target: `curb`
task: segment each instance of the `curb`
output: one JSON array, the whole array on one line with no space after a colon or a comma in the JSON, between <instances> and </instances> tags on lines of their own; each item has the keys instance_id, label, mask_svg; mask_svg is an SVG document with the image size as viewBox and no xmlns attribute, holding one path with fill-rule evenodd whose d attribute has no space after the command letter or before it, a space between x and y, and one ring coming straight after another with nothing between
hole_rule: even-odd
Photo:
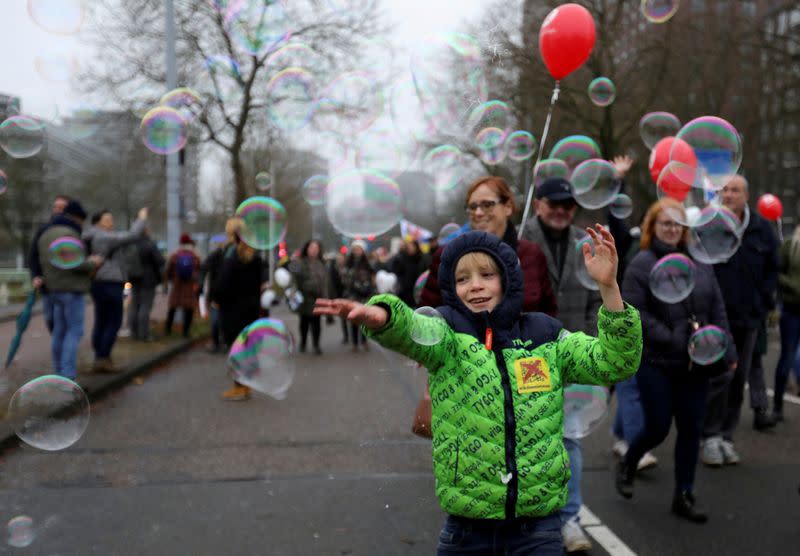
<instances>
[{"instance_id":1,"label":"curb","mask_svg":"<svg viewBox=\"0 0 800 556\"><path fill-rule=\"evenodd\" d=\"M77 382L85 392L90 403L97 401L112 391L123 387L134 378L150 370L154 367L171 359L191 349L195 344L203 342L210 337L210 332L187 340L182 340L162 351L133 360L124 367L118 373L108 374L94 374L78 376ZM0 425L0 454L19 445L20 441L10 424L4 420Z\"/></svg>"}]
</instances>

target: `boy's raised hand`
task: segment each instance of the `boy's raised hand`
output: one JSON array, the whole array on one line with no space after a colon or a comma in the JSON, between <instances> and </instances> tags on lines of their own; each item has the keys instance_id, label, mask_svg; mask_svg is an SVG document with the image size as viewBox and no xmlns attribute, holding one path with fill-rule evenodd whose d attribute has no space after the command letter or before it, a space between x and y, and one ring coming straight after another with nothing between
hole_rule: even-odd
<instances>
[{"instance_id":1,"label":"boy's raised hand","mask_svg":"<svg viewBox=\"0 0 800 556\"><path fill-rule=\"evenodd\" d=\"M586 230L593 240L594 255L592 255L592 248L587 242L582 246L584 259L589 276L601 286L609 287L616 284L616 278L618 262L618 257L613 236L603 226L598 223L594 229L587 227Z\"/></svg>"},{"instance_id":2,"label":"boy's raised hand","mask_svg":"<svg viewBox=\"0 0 800 556\"><path fill-rule=\"evenodd\" d=\"M384 326L388 319L388 314L386 310L380 307L372 305L368 306L351 300L343 299L333 299L317 298L313 312L314 315L337 315L345 318L349 321L355 324L364 326L371 329L378 329Z\"/></svg>"}]
</instances>

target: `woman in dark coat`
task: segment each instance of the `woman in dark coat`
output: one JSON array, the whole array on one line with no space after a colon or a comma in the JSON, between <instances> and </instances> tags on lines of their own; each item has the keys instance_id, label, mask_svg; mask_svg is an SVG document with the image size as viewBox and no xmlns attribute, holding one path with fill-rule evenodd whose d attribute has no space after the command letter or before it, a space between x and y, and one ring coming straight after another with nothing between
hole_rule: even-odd
<instances>
[{"instance_id":1,"label":"woman in dark coat","mask_svg":"<svg viewBox=\"0 0 800 556\"><path fill-rule=\"evenodd\" d=\"M229 236L230 243L225 252L218 279L212 286L214 290L213 296L219 305L220 323L225 344L231 346L241 331L259 318L261 291L266 288L263 262L254 249L240 240L238 233L242 226L242 220L234 218L229 220L226 226L226 232ZM223 399L237 401L249 398L251 392L248 387L235 382L233 387L222 394Z\"/></svg>"},{"instance_id":2,"label":"woman in dark coat","mask_svg":"<svg viewBox=\"0 0 800 556\"><path fill-rule=\"evenodd\" d=\"M675 489L672 506L672 513L696 523L705 523L707 515L696 508L693 489L705 408L707 384L713 366L703 367L690 363L687 347L691 335L698 326L714 325L724 330L728 337L728 348L719 364L713 367L724 372L736 365L736 349L730 334L723 299L711 266L694 262L694 287L686 299L677 303L667 303L655 297L650 287L650 271L663 256L674 253L687 255L688 229L677 222L672 216L685 213L682 205L669 197L655 203L649 208L642 224L640 250L627 267L622 286L623 298L640 311L643 331L643 352L641 365L636 377L645 416L645 427L632 441L627 452L618 465L616 477L616 488L623 497L632 498L634 476L638 461L646 451L653 449L667 437L674 416L677 432L675 451Z\"/></svg>"},{"instance_id":3,"label":"woman in dark coat","mask_svg":"<svg viewBox=\"0 0 800 556\"><path fill-rule=\"evenodd\" d=\"M421 251L417 241L411 240L404 243L401 250L393 259L391 263L391 272L397 276L397 295L402 301L411 307L415 307L416 305L413 294L415 283L418 278L427 268L426 260Z\"/></svg>"},{"instance_id":4,"label":"woman in dark coat","mask_svg":"<svg viewBox=\"0 0 800 556\"><path fill-rule=\"evenodd\" d=\"M350 252L346 263L347 271L345 283L345 298L364 303L375 293L374 279L375 272L370 263L366 251L366 244L360 240L356 240L351 243ZM357 353L359 341L365 351L369 350L366 338L358 325L351 324L351 331L352 351Z\"/></svg>"},{"instance_id":5,"label":"woman in dark coat","mask_svg":"<svg viewBox=\"0 0 800 556\"><path fill-rule=\"evenodd\" d=\"M322 354L319 343L321 331L321 316L312 314L317 297L328 298L328 279L326 266L322 259L322 247L319 241L309 240L303 247L296 276L297 287L303 296L303 301L298 311L300 318L300 342L299 351L305 353L309 329L310 327L312 334L313 351L317 356Z\"/></svg>"},{"instance_id":6,"label":"woman in dark coat","mask_svg":"<svg viewBox=\"0 0 800 556\"><path fill-rule=\"evenodd\" d=\"M181 307L183 319L183 336L188 338L194 311L196 307L199 288L199 278L201 261L195 250L195 243L189 234L185 233L180 236L180 244L178 250L169 257L166 270L166 277L170 285L170 290L168 302L168 310L165 327L165 331L167 335L171 334L172 326L177 309ZM179 271L178 266L184 263L184 257L191 266L186 264L188 271Z\"/></svg>"}]
</instances>

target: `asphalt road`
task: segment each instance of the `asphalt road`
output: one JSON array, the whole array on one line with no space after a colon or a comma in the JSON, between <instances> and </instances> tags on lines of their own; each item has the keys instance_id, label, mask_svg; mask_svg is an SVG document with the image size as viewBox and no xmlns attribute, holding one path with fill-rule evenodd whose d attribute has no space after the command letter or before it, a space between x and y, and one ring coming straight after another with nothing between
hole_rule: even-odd
<instances>
[{"instance_id":1,"label":"asphalt road","mask_svg":"<svg viewBox=\"0 0 800 556\"><path fill-rule=\"evenodd\" d=\"M339 343L339 324L324 328L323 356L299 355L294 385L283 402L260 396L243 403L223 402L218 394L229 386L223 358L196 349L93 405L91 423L82 439L61 452L44 452L25 446L5 453L0 464L0 519L3 523L20 514L33 518L35 538L26 550L0 543L0 554L161 554L388 555L433 554L443 515L433 496L429 443L409 433L410 418L425 379L421 371L374 346L370 353L353 354ZM746 409L738 443L744 461L740 467L699 471L697 495L712 517L705 527L675 520L668 512L672 488L671 439L656 452L661 464L638 481L635 499L625 502L614 493L608 426L598 429L584 444L584 503L628 548L636 554L779 554L796 552L800 537L797 526L800 504L800 406L786 403L789 422L770 435L752 432L750 412ZM592 554L609 554L596 542Z\"/></svg>"}]
</instances>

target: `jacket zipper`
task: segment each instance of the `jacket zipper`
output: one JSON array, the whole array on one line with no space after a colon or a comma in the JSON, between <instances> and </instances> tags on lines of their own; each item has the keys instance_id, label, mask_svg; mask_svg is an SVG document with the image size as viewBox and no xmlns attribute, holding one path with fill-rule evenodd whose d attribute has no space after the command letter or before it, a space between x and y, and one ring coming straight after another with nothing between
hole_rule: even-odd
<instances>
[{"instance_id":1,"label":"jacket zipper","mask_svg":"<svg viewBox=\"0 0 800 556\"><path fill-rule=\"evenodd\" d=\"M491 346L500 375L504 396L505 438L505 446L506 468L507 472L512 474L507 486L507 494L505 511L507 519L514 519L516 515L516 503L518 496L518 481L515 455L516 451L516 422L514 413L513 396L507 369L501 350ZM487 313L486 317L487 337L491 337L491 329ZM490 346L492 342L487 342Z\"/></svg>"}]
</instances>

